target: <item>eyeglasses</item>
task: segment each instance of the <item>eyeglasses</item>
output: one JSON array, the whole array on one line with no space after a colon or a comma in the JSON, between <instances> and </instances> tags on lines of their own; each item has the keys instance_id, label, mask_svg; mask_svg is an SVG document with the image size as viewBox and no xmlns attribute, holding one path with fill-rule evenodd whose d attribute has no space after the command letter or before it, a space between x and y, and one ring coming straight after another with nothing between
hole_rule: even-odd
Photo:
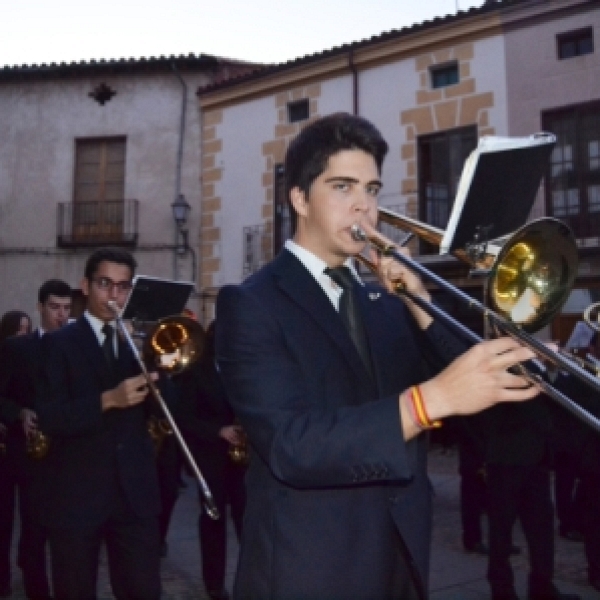
<instances>
[{"instance_id":1,"label":"eyeglasses","mask_svg":"<svg viewBox=\"0 0 600 600\"><path fill-rule=\"evenodd\" d=\"M112 291L115 287L119 293L123 293L129 291L132 287L131 281L125 281L115 282L107 277L98 277L91 280L97 285L99 289L104 290L108 290Z\"/></svg>"}]
</instances>

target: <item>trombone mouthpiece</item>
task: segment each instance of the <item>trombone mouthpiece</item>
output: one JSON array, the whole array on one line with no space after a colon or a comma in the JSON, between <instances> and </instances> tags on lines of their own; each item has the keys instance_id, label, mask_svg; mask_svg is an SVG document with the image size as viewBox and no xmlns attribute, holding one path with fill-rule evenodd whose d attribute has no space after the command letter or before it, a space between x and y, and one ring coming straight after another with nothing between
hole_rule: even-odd
<instances>
[{"instance_id":1,"label":"trombone mouthpiece","mask_svg":"<svg viewBox=\"0 0 600 600\"><path fill-rule=\"evenodd\" d=\"M118 307L115 301L113 300L109 300L108 303L107 303L110 309L114 311L112 312L118 313L119 311Z\"/></svg>"},{"instance_id":2,"label":"trombone mouthpiece","mask_svg":"<svg viewBox=\"0 0 600 600\"><path fill-rule=\"evenodd\" d=\"M354 240L357 241L366 241L367 237L365 233L357 224L353 224L351 228L351 234Z\"/></svg>"}]
</instances>

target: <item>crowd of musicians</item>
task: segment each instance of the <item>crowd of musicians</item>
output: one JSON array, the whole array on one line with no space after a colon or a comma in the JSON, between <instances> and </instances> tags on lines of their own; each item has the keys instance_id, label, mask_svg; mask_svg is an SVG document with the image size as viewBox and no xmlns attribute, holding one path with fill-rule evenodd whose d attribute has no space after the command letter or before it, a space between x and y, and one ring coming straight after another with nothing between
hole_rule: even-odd
<instances>
[{"instance_id":1,"label":"crowd of musicians","mask_svg":"<svg viewBox=\"0 0 600 600\"><path fill-rule=\"evenodd\" d=\"M489 554L488 578L493 600L517 599L509 558L516 550L510 534L517 517L523 525L530 559L529 600L574 600L578 596L560 592L553 583L554 514L549 469L555 468L564 536L584 536L591 584L600 588L598 521L592 517L600 497L598 437L539 395L539 391L510 368L537 358L532 350L504 336L471 347L418 303L394 295L399 279L415 298L431 301L425 285L410 269L386 256L371 255L380 283L362 282L352 258L365 247L352 230L374 231L386 142L371 122L343 113L314 120L290 145L284 166L294 234L278 257L239 286L225 286L218 295L216 327L208 327L203 357L180 375L142 374L132 348L119 336L114 309L125 305L136 269L134 257L123 249L102 248L89 255L80 287L87 300L85 313L70 324L71 290L64 281L48 280L38 290L39 327L32 333L30 316L15 310L2 317L0 412L5 454L0 459L0 597L11 596L10 548L17 488L21 526L17 561L28 599L86 600L95 598L100 548L106 547L111 589L117 599L153 600L161 597L160 557L165 554L168 526L180 482L181 456L175 440L155 426L164 417L148 390L155 385L170 407L222 515L228 502L241 545L233 596L238 600L422 600L428 597L428 567L431 532L431 490L426 467L429 432L454 426L460 434L465 550ZM224 585L226 522L200 511L198 526L204 583L211 599L228 598ZM247 469L232 464L228 452L247 438L253 456ZM545 373L576 398L590 395L567 375ZM483 539L480 518L484 511L489 518L489 539ZM577 445L550 443L557 430L562 441L577 436ZM582 502L582 511L569 512L570 501ZM46 548L50 555L51 574L46 573Z\"/></svg>"},{"instance_id":2,"label":"crowd of musicians","mask_svg":"<svg viewBox=\"0 0 600 600\"><path fill-rule=\"evenodd\" d=\"M107 303L112 299L121 307L129 292L136 265L130 252L108 247L93 253L87 261L82 289L87 297L86 313L69 324L72 290L66 282L52 278L41 285L38 298L39 326L32 332L30 316L21 311L10 311L3 316L0 355L0 418L2 425L2 455L0 459L0 598L11 596L11 542L17 497L20 526L17 560L27 598L38 600L53 598L95 599L101 545L106 543L111 585L116 598L160 598L160 559L168 550L166 540L171 514L177 498L183 465L180 451L156 403L146 401L149 382L141 375L132 351L115 331L115 316ZM174 377L153 374L211 490L220 513L225 514L228 503L239 534L244 506L243 466L229 460L229 447L242 441L215 368L213 327L208 327L202 357L190 369ZM198 536L203 547L201 571L210 598L227 598L224 588L226 549L226 519L212 520L201 509L198 521ZM46 571L49 553L52 576Z\"/></svg>"}]
</instances>

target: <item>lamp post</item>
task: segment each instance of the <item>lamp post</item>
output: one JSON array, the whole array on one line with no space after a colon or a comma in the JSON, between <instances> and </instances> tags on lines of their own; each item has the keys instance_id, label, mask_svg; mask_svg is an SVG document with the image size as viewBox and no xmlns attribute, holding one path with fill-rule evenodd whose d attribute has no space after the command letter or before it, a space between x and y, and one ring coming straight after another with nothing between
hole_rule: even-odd
<instances>
[{"instance_id":1,"label":"lamp post","mask_svg":"<svg viewBox=\"0 0 600 600\"><path fill-rule=\"evenodd\" d=\"M187 253L190 248L188 241L188 231L186 224L191 207L183 194L178 194L177 198L171 205L173 217L177 226L178 232L181 236L181 244L177 248L177 253L183 255Z\"/></svg>"}]
</instances>

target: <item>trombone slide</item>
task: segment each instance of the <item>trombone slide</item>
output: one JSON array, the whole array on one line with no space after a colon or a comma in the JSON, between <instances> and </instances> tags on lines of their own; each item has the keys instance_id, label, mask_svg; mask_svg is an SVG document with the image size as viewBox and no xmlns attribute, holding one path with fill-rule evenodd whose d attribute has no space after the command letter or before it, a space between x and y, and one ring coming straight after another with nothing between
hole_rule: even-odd
<instances>
[{"instance_id":1,"label":"trombone slide","mask_svg":"<svg viewBox=\"0 0 600 600\"><path fill-rule=\"evenodd\" d=\"M352 229L353 235L357 241L366 241L383 254L392 257L405 266L465 303L470 308L477 310L497 329L535 351L537 355L557 368L567 372L582 380L600 394L600 379L593 377L573 361L549 349L541 342L528 334L513 323L490 310L484 305L449 283L419 263L398 252L394 244L382 236L368 236L355 224ZM530 373L521 367L517 373L531 383L538 386L541 390L556 401L562 406L597 431L600 432L600 420L589 413L543 379L540 375ZM404 295L433 317L442 321L474 344L483 341L480 337L438 307L409 292L399 283L395 291ZM373 265L360 254L357 258L373 270Z\"/></svg>"},{"instance_id":2,"label":"trombone slide","mask_svg":"<svg viewBox=\"0 0 600 600\"><path fill-rule=\"evenodd\" d=\"M121 317L119 309L112 300L109 304L115 314L117 324L135 357L142 372L145 377L151 393L160 406L181 449L187 462L196 478L204 498L207 512L212 519L218 519L220 515L212 494L188 447L165 402L158 388L152 379L140 354L132 338L126 325Z\"/></svg>"}]
</instances>

